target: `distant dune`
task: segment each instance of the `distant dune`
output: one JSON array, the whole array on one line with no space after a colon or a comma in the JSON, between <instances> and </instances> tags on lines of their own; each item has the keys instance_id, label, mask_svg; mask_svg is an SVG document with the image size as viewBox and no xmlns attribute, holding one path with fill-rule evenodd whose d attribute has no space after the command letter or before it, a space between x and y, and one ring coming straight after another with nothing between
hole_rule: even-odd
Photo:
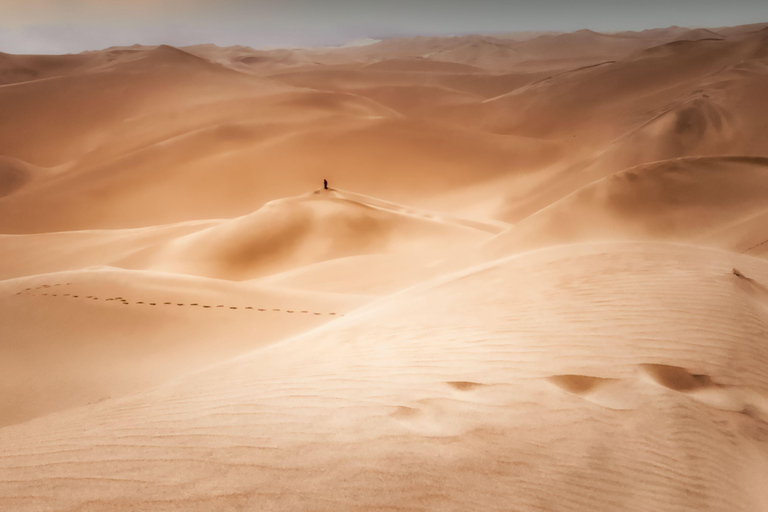
<instances>
[{"instance_id":1,"label":"distant dune","mask_svg":"<svg viewBox=\"0 0 768 512\"><path fill-rule=\"evenodd\" d=\"M592 183L530 216L496 237L487 247L494 253L510 254L541 246L590 241L635 240L664 240L688 242L700 239L720 230L739 230L738 224L768 210L768 158L716 157L666 160L625 170Z\"/></svg>"}]
</instances>

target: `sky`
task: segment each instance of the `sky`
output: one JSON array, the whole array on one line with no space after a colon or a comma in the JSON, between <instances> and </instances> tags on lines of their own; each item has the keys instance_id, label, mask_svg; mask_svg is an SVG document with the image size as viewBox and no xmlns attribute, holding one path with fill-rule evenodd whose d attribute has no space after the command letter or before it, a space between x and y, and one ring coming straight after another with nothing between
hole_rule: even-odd
<instances>
[{"instance_id":1,"label":"sky","mask_svg":"<svg viewBox=\"0 0 768 512\"><path fill-rule=\"evenodd\" d=\"M675 25L693 27L715 27L768 21L768 0L400 0L0 0L0 51L8 53L72 53L117 45L148 44L169 44L179 46L203 43L226 45L240 44L261 48L333 45L363 38L383 38L397 36L511 32L535 30L570 31L585 28L601 31L638 30Z\"/></svg>"}]
</instances>

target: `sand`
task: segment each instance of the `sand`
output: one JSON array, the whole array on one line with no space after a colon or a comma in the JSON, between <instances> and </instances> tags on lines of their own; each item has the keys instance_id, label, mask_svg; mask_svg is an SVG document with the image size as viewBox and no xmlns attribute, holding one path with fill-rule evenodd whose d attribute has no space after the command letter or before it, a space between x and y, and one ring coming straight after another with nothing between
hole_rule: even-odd
<instances>
[{"instance_id":1,"label":"sand","mask_svg":"<svg viewBox=\"0 0 768 512\"><path fill-rule=\"evenodd\" d=\"M258 51L244 46L118 47L63 56L0 55L0 446L0 509L12 511L325 511L544 510L766 511L768 391L768 124L768 28L760 24L692 29L679 27L607 34L590 31L386 39L366 46Z\"/></svg>"}]
</instances>

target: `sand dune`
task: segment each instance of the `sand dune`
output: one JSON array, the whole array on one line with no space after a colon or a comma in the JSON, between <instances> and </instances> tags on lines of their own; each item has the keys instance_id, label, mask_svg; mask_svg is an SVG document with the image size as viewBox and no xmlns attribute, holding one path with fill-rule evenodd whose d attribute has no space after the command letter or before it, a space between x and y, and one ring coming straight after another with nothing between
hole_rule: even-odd
<instances>
[{"instance_id":1,"label":"sand dune","mask_svg":"<svg viewBox=\"0 0 768 512\"><path fill-rule=\"evenodd\" d=\"M766 221L768 217L768 211L761 211L755 214L730 225L724 226L713 233L701 239L700 243L714 246L733 251L740 254L747 254L758 257L764 258L768 257L768 225Z\"/></svg>"},{"instance_id":2,"label":"sand dune","mask_svg":"<svg viewBox=\"0 0 768 512\"><path fill-rule=\"evenodd\" d=\"M544 246L599 240L661 240L692 241L707 237L718 231L738 229L733 226L765 211L768 200L768 158L714 157L667 160L626 170L595 182L532 215L493 239L486 247L490 254L504 255Z\"/></svg>"},{"instance_id":3,"label":"sand dune","mask_svg":"<svg viewBox=\"0 0 768 512\"><path fill-rule=\"evenodd\" d=\"M491 237L488 232L448 219L435 219L434 215L408 211L404 206L395 211L390 202L385 209L374 203L359 201L360 197L340 191L322 189L307 195L271 202L255 212L170 241L153 259L151 269L233 280L246 280L322 261L364 254L387 253L413 253L439 258L458 244L475 245Z\"/></svg>"},{"instance_id":4,"label":"sand dune","mask_svg":"<svg viewBox=\"0 0 768 512\"><path fill-rule=\"evenodd\" d=\"M364 67L367 69L372 69L382 71L392 71L396 72L400 71L421 73L430 72L455 73L483 73L482 69L477 67L465 64L450 62L444 62L432 59L417 58L415 59L393 59L380 61L369 64Z\"/></svg>"},{"instance_id":5,"label":"sand dune","mask_svg":"<svg viewBox=\"0 0 768 512\"><path fill-rule=\"evenodd\" d=\"M241 46L126 46L62 56L0 54L0 488L0 511L326 510L767 511L766 477L768 267L768 29L761 23L737 27L667 28L609 33L590 31L390 38L364 45L262 50Z\"/></svg>"},{"instance_id":6,"label":"sand dune","mask_svg":"<svg viewBox=\"0 0 768 512\"><path fill-rule=\"evenodd\" d=\"M352 296L301 293L221 281L156 273L105 268L44 274L0 282L0 322L5 342L1 346L0 394L6 398L0 407L0 425L12 424L57 411L119 396L166 382L182 375L312 328L342 315L362 302Z\"/></svg>"},{"instance_id":7,"label":"sand dune","mask_svg":"<svg viewBox=\"0 0 768 512\"><path fill-rule=\"evenodd\" d=\"M644 162L651 162L692 155L752 154L750 151L739 151L742 144L738 135L741 130L734 125L739 121L731 115L732 110L720 104L718 100L701 91L692 97L675 103L637 129L633 130L611 143L589 167L597 169L623 169L636 166Z\"/></svg>"},{"instance_id":8,"label":"sand dune","mask_svg":"<svg viewBox=\"0 0 768 512\"><path fill-rule=\"evenodd\" d=\"M255 50L249 47L241 46L221 47L211 44L202 44L184 47L183 50L211 61L236 70L252 74L262 74L289 67L295 67L303 65L310 65L315 63L312 58L299 51L287 49L261 50Z\"/></svg>"},{"instance_id":9,"label":"sand dune","mask_svg":"<svg viewBox=\"0 0 768 512\"><path fill-rule=\"evenodd\" d=\"M476 104L483 99L474 93L452 91L451 80L470 90L513 87L533 78L530 74L488 75L475 73L399 72L401 76L420 75L404 81L410 86L380 87L375 78L362 87L319 92L276 83L278 76L268 82L226 69L177 50L161 47L148 50L126 50L128 56L94 72L75 73L55 80L14 85L0 93L16 106L6 112L14 119L19 116L20 128L0 136L0 148L13 148L11 155L50 167L33 186L24 187L0 201L0 228L7 234L85 229L126 228L246 214L269 200L307 190L324 177L370 194L383 191L398 201L414 203L459 184L486 179L490 175L539 166L561 156L553 142L502 137L445 125L440 119L430 120L434 113L468 102ZM51 142L42 137L20 139L45 117L68 119L61 105L88 113L89 118L58 124L67 136L50 129ZM114 81L132 83L128 96L100 96ZM392 180L372 187L368 178L360 179L359 168L392 176ZM39 95L57 104L21 108ZM176 198L173 210L164 206L168 196ZM410 170L427 165L432 168L418 174ZM275 179L276 174L294 176L291 181ZM69 197L90 198L72 204ZM206 95L195 92L206 83ZM69 96L67 104L54 99Z\"/></svg>"},{"instance_id":10,"label":"sand dune","mask_svg":"<svg viewBox=\"0 0 768 512\"><path fill-rule=\"evenodd\" d=\"M768 43L764 32L755 32L736 40L679 41L652 48L618 61L562 73L517 89L511 93L485 101L480 109L459 108L452 115L466 126L474 118L478 128L502 133L559 139L569 156L557 167L548 166L546 180L540 168L538 173L542 178L509 193L508 200L495 215L502 220L516 222L590 183L626 168L665 159L692 156L725 155L767 156L762 118L766 112L765 95L758 92L765 86L764 50Z\"/></svg>"},{"instance_id":11,"label":"sand dune","mask_svg":"<svg viewBox=\"0 0 768 512\"><path fill-rule=\"evenodd\" d=\"M136 508L165 511L181 502L191 511L268 505L274 509L361 510L385 506L411 510L482 506L493 511L507 509L510 502L525 509L583 510L584 506L680 510L677 500L684 499L688 508L757 510L764 497L758 476L766 466L759 425L766 412L765 350L759 330L766 321L766 263L748 257L681 246L634 244L567 247L507 260L408 293L309 333L151 392L92 405L0 430L0 501L15 510Z\"/></svg>"},{"instance_id":12,"label":"sand dune","mask_svg":"<svg viewBox=\"0 0 768 512\"><path fill-rule=\"evenodd\" d=\"M628 55L636 51L669 41L685 29L677 31L647 31L643 33L628 33L606 34L583 29L572 33L546 33L523 37L504 35L471 35L448 37L411 37L386 39L378 43L356 48L305 52L317 62L327 64L344 64L393 59L426 59L474 66L493 71L507 70L511 67L517 66L523 69L537 70L556 69L564 64L583 65Z\"/></svg>"},{"instance_id":13,"label":"sand dune","mask_svg":"<svg viewBox=\"0 0 768 512\"><path fill-rule=\"evenodd\" d=\"M4 157L0 157L0 197L10 194L28 183L40 174L40 170L22 161L12 158Z\"/></svg>"},{"instance_id":14,"label":"sand dune","mask_svg":"<svg viewBox=\"0 0 768 512\"><path fill-rule=\"evenodd\" d=\"M410 207L351 192L334 189L271 202L251 214L239 218L202 220L132 229L74 231L20 235L0 235L0 257L5 263L0 272L0 279L4 279L97 266L110 266L128 269L154 269L235 280L243 280L325 260L365 254L400 255L391 261L401 261L407 254L412 263L420 259L426 262L441 259L457 245L474 245L503 231L509 225L495 221L482 221Z\"/></svg>"},{"instance_id":15,"label":"sand dune","mask_svg":"<svg viewBox=\"0 0 768 512\"><path fill-rule=\"evenodd\" d=\"M234 95L251 96L279 90L280 86L268 81L234 72L172 47L162 46L153 50L141 52L81 73L73 73L52 79L15 84L0 89L0 106L6 117L14 122L0 124L0 153L44 167L66 163L99 145L112 125L128 118L150 113L171 112L179 107L230 98ZM31 136L42 123L47 124L45 137ZM118 87L122 94L113 94Z\"/></svg>"},{"instance_id":16,"label":"sand dune","mask_svg":"<svg viewBox=\"0 0 768 512\"><path fill-rule=\"evenodd\" d=\"M708 40L680 41L651 48L622 60L558 75L488 102L486 116L495 110L498 121L487 126L495 131L513 133L524 130L528 133L573 134L576 121L582 126L588 121L586 132L584 128L578 129L578 136L588 138L615 134L605 124L615 124L613 130L624 128L620 123L627 123L626 116L642 108L649 110L662 106L672 95L696 86L697 81L731 63L743 58L751 50L747 44ZM561 122L558 118L543 115L545 111L560 111L572 114ZM519 109L522 115L504 117L503 113L512 108ZM615 115L601 117L609 108ZM486 123L494 117L487 117Z\"/></svg>"},{"instance_id":17,"label":"sand dune","mask_svg":"<svg viewBox=\"0 0 768 512\"><path fill-rule=\"evenodd\" d=\"M379 253L344 257L322 261L257 279L254 283L293 289L333 293L358 294L372 296L382 296L399 291L434 277L446 274L456 268L444 259L435 259L434 255L423 255L411 253Z\"/></svg>"},{"instance_id":18,"label":"sand dune","mask_svg":"<svg viewBox=\"0 0 768 512\"><path fill-rule=\"evenodd\" d=\"M4 85L30 81L48 79L65 75L79 71L83 71L118 57L119 52L102 52L96 55L86 53L70 55L14 55L0 52L0 86Z\"/></svg>"},{"instance_id":19,"label":"sand dune","mask_svg":"<svg viewBox=\"0 0 768 512\"><path fill-rule=\"evenodd\" d=\"M322 68L310 68L299 70L290 70L270 75L270 77L290 85L328 90L340 90L355 92L373 86L414 86L439 87L452 91L474 94L487 98L496 96L550 75L548 72L533 72L527 71L496 73L478 73L471 66L469 72L440 72L416 70L389 69L392 61L383 61L379 64L373 64L361 67L347 67L330 69ZM425 60L426 67L434 69L434 65ZM414 67L418 61L408 61Z\"/></svg>"},{"instance_id":20,"label":"sand dune","mask_svg":"<svg viewBox=\"0 0 768 512\"><path fill-rule=\"evenodd\" d=\"M0 259L4 262L0 272L0 279L5 279L70 270L78 270L94 266L112 266L130 268L138 266L146 260L146 255L168 241L192 232L201 230L221 222L221 220L196 221L128 230L107 230L73 231L23 235L0 235Z\"/></svg>"},{"instance_id":21,"label":"sand dune","mask_svg":"<svg viewBox=\"0 0 768 512\"><path fill-rule=\"evenodd\" d=\"M723 36L711 30L699 28L700 29L694 29L684 33L674 39L676 40L690 40L713 39L723 39Z\"/></svg>"},{"instance_id":22,"label":"sand dune","mask_svg":"<svg viewBox=\"0 0 768 512\"><path fill-rule=\"evenodd\" d=\"M561 52L562 66L548 71L499 73L459 63L442 64L436 57L390 55L381 59L370 53L395 44L342 50L369 56L337 66L306 65L301 69L258 78L169 47L120 49L88 56L95 67L47 80L22 83L3 88L0 101L21 106L5 109L19 128L0 136L0 152L39 166L58 165L32 187L23 187L0 202L1 230L16 233L103 228L123 228L247 214L271 199L302 192L324 176L371 195L380 191L396 200L429 207L451 187L476 185L500 175L532 171L552 177L551 181L531 180L546 191L498 189L496 201L506 203L493 215L512 223L595 180L625 168L661 159L708 154L764 155L765 69L762 59L766 36L760 31L725 40L700 39L654 45L681 35L670 31L643 36L579 33L500 43L489 39L450 40L450 52L470 41L528 45L532 48L564 48L584 55L580 45L609 48L621 53L614 39L629 47L641 41L640 53L608 56L621 60L584 67ZM95 114L76 115L77 124L59 124L68 134L50 129L50 139L24 136L45 117L72 118L60 105ZM373 174L398 175L398 185L376 190L358 177L361 166ZM99 93L130 75L128 95L100 99ZM63 188L76 197L103 197L106 201L81 201L75 209L62 199ZM275 172L291 174L293 187L271 177ZM179 199L171 212L162 203L170 194ZM243 48L216 49L222 55L249 51ZM25 106L39 96L56 103ZM439 38L426 44L448 51ZM42 202L55 216L40 214ZM416 182L412 167L422 168ZM382 152L397 159L381 159ZM513 188L523 184L510 179Z\"/></svg>"},{"instance_id":23,"label":"sand dune","mask_svg":"<svg viewBox=\"0 0 768 512\"><path fill-rule=\"evenodd\" d=\"M436 122L393 118L373 119L357 116L337 123L329 118L305 125L302 130L274 125L222 127L186 135L82 172L68 172L0 200L0 212L15 212L0 218L0 226L7 234L82 229L125 228L210 218L231 217L251 212L271 198L297 194L315 188L322 178L371 195L382 195L401 202L429 208L428 199L460 186L476 183L511 172L523 172L558 159L562 153L557 143L516 137L501 137L445 126ZM358 171L362 168L388 178L375 183ZM71 197L96 197L91 201L73 204L61 192L68 189ZM170 196L177 198L174 209L167 209L165 201ZM158 164L163 164L163 173L156 172Z\"/></svg>"}]
</instances>

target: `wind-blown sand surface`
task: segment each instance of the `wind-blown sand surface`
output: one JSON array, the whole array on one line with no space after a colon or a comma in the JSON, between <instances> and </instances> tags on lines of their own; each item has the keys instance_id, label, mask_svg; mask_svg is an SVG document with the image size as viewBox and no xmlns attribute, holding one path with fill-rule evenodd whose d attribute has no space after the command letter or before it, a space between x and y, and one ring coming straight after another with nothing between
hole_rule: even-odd
<instances>
[{"instance_id":1,"label":"wind-blown sand surface","mask_svg":"<svg viewBox=\"0 0 768 512\"><path fill-rule=\"evenodd\" d=\"M0 458L0 509L12 511L213 510L544 510L768 511L768 136L768 27L760 24L740 27L670 28L608 34L590 32L388 39L368 46L260 51L245 47L122 47L64 56L0 55Z\"/></svg>"}]
</instances>

